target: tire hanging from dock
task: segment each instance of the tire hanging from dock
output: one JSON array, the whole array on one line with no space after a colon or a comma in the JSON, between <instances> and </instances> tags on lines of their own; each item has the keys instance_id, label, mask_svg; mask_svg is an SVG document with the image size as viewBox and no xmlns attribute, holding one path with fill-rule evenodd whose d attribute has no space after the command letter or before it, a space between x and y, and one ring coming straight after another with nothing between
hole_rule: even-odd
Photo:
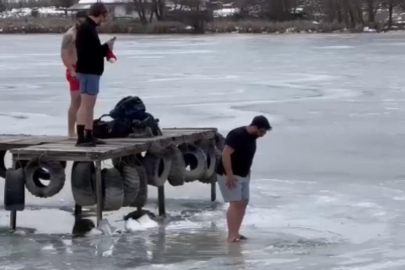
<instances>
[{"instance_id":1,"label":"tire hanging from dock","mask_svg":"<svg viewBox=\"0 0 405 270\"><path fill-rule=\"evenodd\" d=\"M5 178L6 176L7 169L5 165L5 156L7 151L0 151L0 177ZM41 179L44 180L49 180L50 178L50 174L42 168L39 168L36 172L36 177ZM29 162L27 161L18 161L17 164L17 168L24 167ZM66 167L66 162L65 165Z\"/></svg>"},{"instance_id":2,"label":"tire hanging from dock","mask_svg":"<svg viewBox=\"0 0 405 270\"><path fill-rule=\"evenodd\" d=\"M218 154L218 152L220 156L220 151L215 148L215 141L209 141L201 144L201 149L204 151L206 159L206 169L203 174L199 179L200 182L208 184L212 182L213 175L216 174L216 170L219 158Z\"/></svg>"},{"instance_id":3,"label":"tire hanging from dock","mask_svg":"<svg viewBox=\"0 0 405 270\"><path fill-rule=\"evenodd\" d=\"M5 156L7 151L0 151L0 177L4 178L5 180L6 176L7 168L6 168L4 160Z\"/></svg>"},{"instance_id":4,"label":"tire hanging from dock","mask_svg":"<svg viewBox=\"0 0 405 270\"><path fill-rule=\"evenodd\" d=\"M218 132L216 132L215 136L215 140L216 148L222 152L223 149L225 145L225 139L223 135Z\"/></svg>"},{"instance_id":5,"label":"tire hanging from dock","mask_svg":"<svg viewBox=\"0 0 405 270\"><path fill-rule=\"evenodd\" d=\"M168 182L173 186L180 186L184 185L185 179L185 163L182 152L176 147L172 146L169 150L171 152L172 160L171 166L168 178Z\"/></svg>"},{"instance_id":6,"label":"tire hanging from dock","mask_svg":"<svg viewBox=\"0 0 405 270\"><path fill-rule=\"evenodd\" d=\"M72 190L73 197L77 205L84 206L92 206L96 204L95 181L95 166L93 162L74 162L72 168L71 182Z\"/></svg>"},{"instance_id":7,"label":"tire hanging from dock","mask_svg":"<svg viewBox=\"0 0 405 270\"><path fill-rule=\"evenodd\" d=\"M123 205L125 207L130 206L131 204L136 198L139 192L140 182L140 180L138 172L136 168L131 166L125 165L124 165L120 167L120 171L123 181L124 196Z\"/></svg>"},{"instance_id":8,"label":"tire hanging from dock","mask_svg":"<svg viewBox=\"0 0 405 270\"><path fill-rule=\"evenodd\" d=\"M24 172L22 168L17 169L8 169L6 175L5 179L4 196L4 204L5 210L10 211L23 211L25 207L25 181Z\"/></svg>"},{"instance_id":9,"label":"tire hanging from dock","mask_svg":"<svg viewBox=\"0 0 405 270\"><path fill-rule=\"evenodd\" d=\"M185 164L185 166L183 169L185 177L185 182L192 182L200 179L203 175L206 170L206 159L205 154L202 149L192 144L184 144L179 146L179 148L182 153ZM189 168L190 170L186 169Z\"/></svg>"},{"instance_id":10,"label":"tire hanging from dock","mask_svg":"<svg viewBox=\"0 0 405 270\"><path fill-rule=\"evenodd\" d=\"M119 171L115 168L103 168L101 174L102 178L103 202L103 211L114 211L120 209L123 205L124 197L123 180Z\"/></svg>"},{"instance_id":11,"label":"tire hanging from dock","mask_svg":"<svg viewBox=\"0 0 405 270\"><path fill-rule=\"evenodd\" d=\"M48 198L53 196L59 193L63 189L65 182L66 178L64 169L62 163L58 161L53 160L48 157L44 156L42 157L34 158L28 162L24 169L26 178L26 186L29 192L35 196L41 198ZM36 171L40 168L44 168L49 172L50 176L49 184L47 186L41 183L41 182L35 175Z\"/></svg>"},{"instance_id":12,"label":"tire hanging from dock","mask_svg":"<svg viewBox=\"0 0 405 270\"><path fill-rule=\"evenodd\" d=\"M171 166L172 160L167 150L161 154L156 154L148 151L142 161L142 165L144 166L146 172L147 180L148 184L156 187L160 187L164 185L169 175Z\"/></svg>"},{"instance_id":13,"label":"tire hanging from dock","mask_svg":"<svg viewBox=\"0 0 405 270\"><path fill-rule=\"evenodd\" d=\"M146 205L148 196L148 188L147 177L146 172L144 167L140 165L133 167L137 170L139 178L139 191L135 199L131 204L131 206L140 208Z\"/></svg>"},{"instance_id":14,"label":"tire hanging from dock","mask_svg":"<svg viewBox=\"0 0 405 270\"><path fill-rule=\"evenodd\" d=\"M142 155L139 153L137 153L137 154L125 156L118 158L113 158L112 161L112 165L113 163L114 167L119 168L124 165L132 166L133 167L141 164L141 163L143 159Z\"/></svg>"}]
</instances>

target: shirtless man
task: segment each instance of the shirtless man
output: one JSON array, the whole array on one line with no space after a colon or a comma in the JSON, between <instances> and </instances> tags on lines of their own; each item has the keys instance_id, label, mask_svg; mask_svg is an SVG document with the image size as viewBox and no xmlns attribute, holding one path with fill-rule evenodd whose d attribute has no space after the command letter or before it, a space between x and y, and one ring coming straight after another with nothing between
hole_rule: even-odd
<instances>
[{"instance_id":1,"label":"shirtless man","mask_svg":"<svg viewBox=\"0 0 405 270\"><path fill-rule=\"evenodd\" d=\"M82 21L83 22L87 15L85 12L81 12L79 11L76 15L76 23L64 34L61 47L61 55L62 61L66 68L66 78L69 84L71 99L70 106L68 112L68 137L76 137L75 127L77 112L80 106L81 102L80 86L79 82L76 77L76 70L77 54L75 44L77 26L78 27Z\"/></svg>"}]
</instances>

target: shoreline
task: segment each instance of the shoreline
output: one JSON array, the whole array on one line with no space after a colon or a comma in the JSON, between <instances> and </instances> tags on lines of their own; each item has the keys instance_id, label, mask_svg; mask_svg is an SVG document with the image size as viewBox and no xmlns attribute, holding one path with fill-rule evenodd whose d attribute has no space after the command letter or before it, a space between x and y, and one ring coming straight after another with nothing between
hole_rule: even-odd
<instances>
[{"instance_id":1,"label":"shoreline","mask_svg":"<svg viewBox=\"0 0 405 270\"><path fill-rule=\"evenodd\" d=\"M206 24L202 33L197 33L192 26L179 22L168 21L154 22L147 25L141 25L140 23L128 20L117 20L108 22L100 27L99 34L117 34L150 35L173 34L183 35L226 34L327 34L334 34L343 33L347 34L354 33L381 33L403 31L402 27L394 27L390 29L380 26L376 29L372 29L362 26L358 26L354 29L350 29L339 23L323 23L311 21L295 20L297 21L276 22L260 20L243 20L239 21L221 20L215 20ZM60 34L66 32L74 23L73 19L65 18L45 17L42 18L0 19L0 35L11 34Z\"/></svg>"}]
</instances>

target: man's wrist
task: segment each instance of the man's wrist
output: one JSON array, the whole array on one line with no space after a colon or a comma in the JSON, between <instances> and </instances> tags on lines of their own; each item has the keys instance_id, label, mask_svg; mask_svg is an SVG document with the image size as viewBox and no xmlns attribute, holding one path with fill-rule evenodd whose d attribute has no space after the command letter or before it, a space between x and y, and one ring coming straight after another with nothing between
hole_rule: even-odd
<instances>
[{"instance_id":1,"label":"man's wrist","mask_svg":"<svg viewBox=\"0 0 405 270\"><path fill-rule=\"evenodd\" d=\"M229 176L233 176L233 172L232 171L230 172L226 172L226 175Z\"/></svg>"}]
</instances>

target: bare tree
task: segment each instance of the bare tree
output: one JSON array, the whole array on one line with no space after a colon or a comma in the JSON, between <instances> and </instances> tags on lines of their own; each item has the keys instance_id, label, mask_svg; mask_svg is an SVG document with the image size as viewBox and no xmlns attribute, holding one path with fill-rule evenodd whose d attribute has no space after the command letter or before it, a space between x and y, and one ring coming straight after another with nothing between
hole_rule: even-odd
<instances>
[{"instance_id":1,"label":"bare tree","mask_svg":"<svg viewBox=\"0 0 405 270\"><path fill-rule=\"evenodd\" d=\"M165 0L152 0L151 7L151 11L149 21L152 22L153 20L153 19L154 14L156 18L159 22L160 21L164 20L165 14L166 4Z\"/></svg>"},{"instance_id":2,"label":"bare tree","mask_svg":"<svg viewBox=\"0 0 405 270\"><path fill-rule=\"evenodd\" d=\"M143 25L147 25L148 23L146 12L147 8L147 0L133 0L134 2L135 8L138 14L140 21Z\"/></svg>"},{"instance_id":3,"label":"bare tree","mask_svg":"<svg viewBox=\"0 0 405 270\"><path fill-rule=\"evenodd\" d=\"M382 2L383 6L383 7L387 9L389 14L388 19L388 26L390 29L393 25L393 14L395 9L405 9L405 0L386 0Z\"/></svg>"}]
</instances>

